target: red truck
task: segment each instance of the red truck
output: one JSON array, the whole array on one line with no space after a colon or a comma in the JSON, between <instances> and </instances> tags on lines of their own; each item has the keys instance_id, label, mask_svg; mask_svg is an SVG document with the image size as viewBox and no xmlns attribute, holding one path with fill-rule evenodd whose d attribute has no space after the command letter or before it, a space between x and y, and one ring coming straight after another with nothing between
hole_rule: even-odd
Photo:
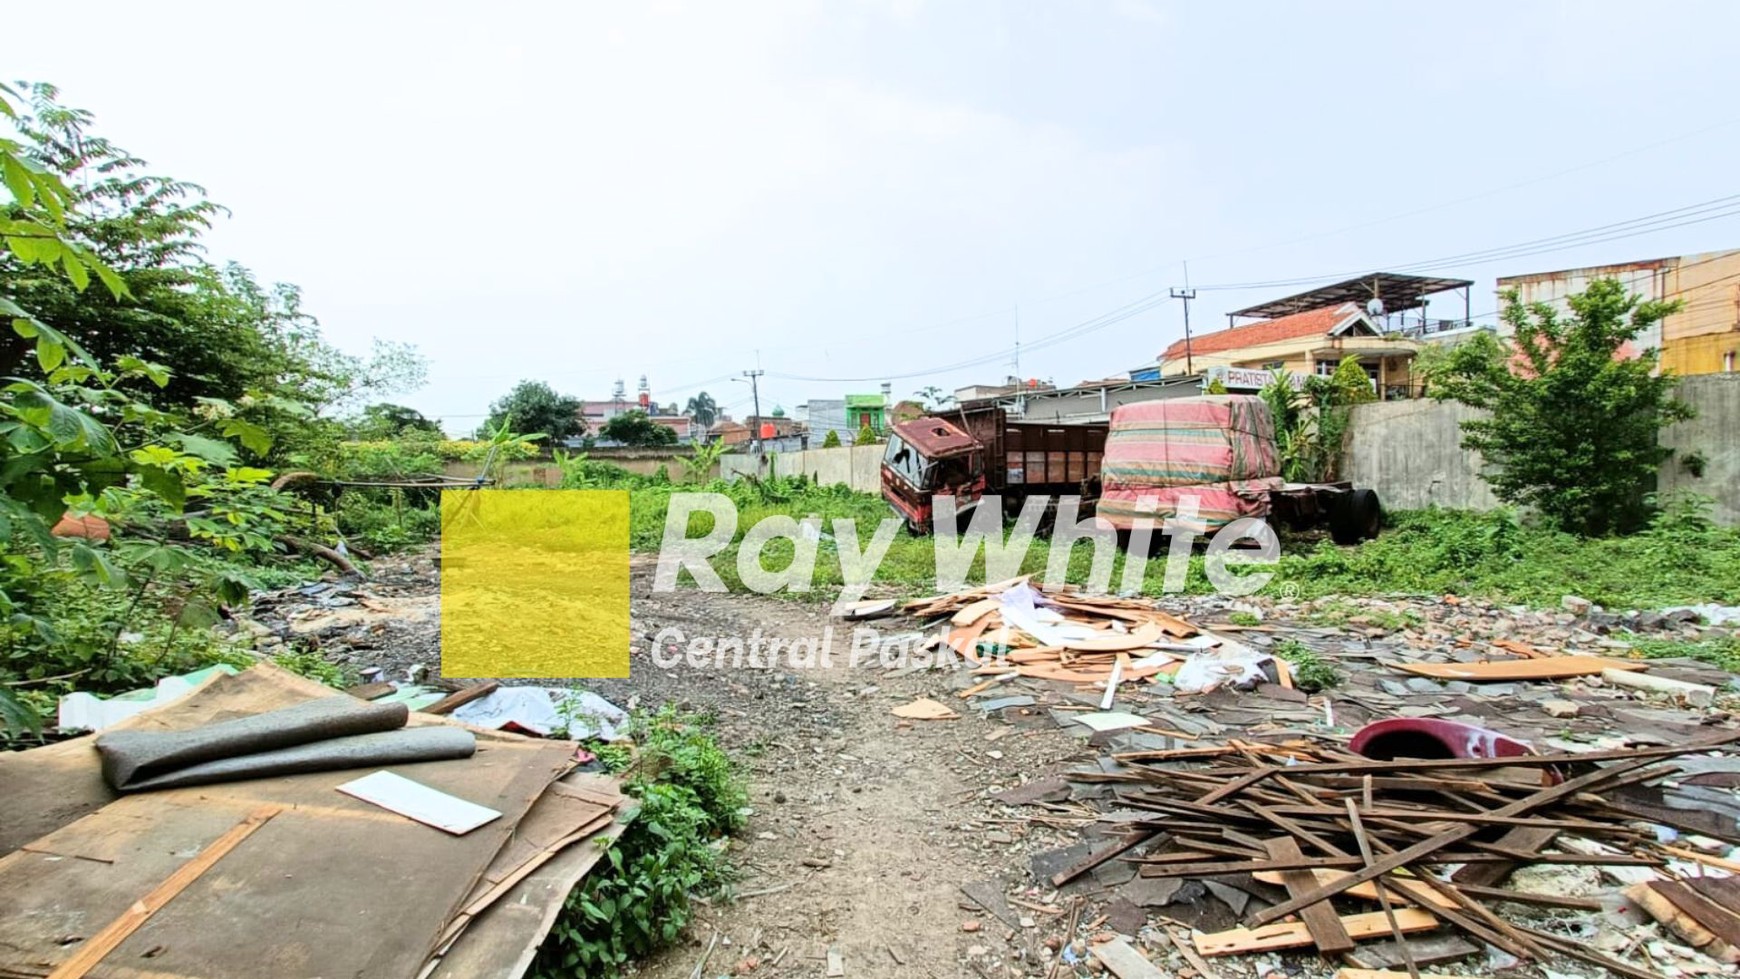
<instances>
[{"instance_id":1,"label":"red truck","mask_svg":"<svg viewBox=\"0 0 1740 979\"><path fill-rule=\"evenodd\" d=\"M902 422L891 431L881 468L882 494L915 534L930 532L936 496L954 496L959 514L971 513L987 497L1001 497L1005 516L1018 514L1029 497L1080 496L1082 518L1096 513L1125 533L1133 526L1127 499L1157 494L1162 502L1153 519L1158 523L1171 514L1165 501L1183 495L1208 500L1206 517L1213 529L1239 516L1275 516L1297 530L1326 523L1335 542L1347 545L1378 536L1382 510L1375 492L1344 482L1283 483L1267 408L1257 397L1235 395L1174 399L1119 407L1108 423L1066 424L1012 421L1001 407L988 407ZM1215 460L1225 458L1238 472L1229 474L1215 468Z\"/></svg>"}]
</instances>

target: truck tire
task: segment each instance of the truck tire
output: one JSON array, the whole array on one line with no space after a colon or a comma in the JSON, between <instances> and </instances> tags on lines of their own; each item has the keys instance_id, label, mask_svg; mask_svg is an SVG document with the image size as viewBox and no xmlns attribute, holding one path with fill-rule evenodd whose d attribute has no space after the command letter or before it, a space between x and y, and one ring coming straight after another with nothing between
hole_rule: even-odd
<instances>
[{"instance_id":1,"label":"truck tire","mask_svg":"<svg viewBox=\"0 0 1740 979\"><path fill-rule=\"evenodd\" d=\"M1376 492L1369 489L1352 489L1337 496L1330 510L1330 534L1335 543L1344 546L1356 544L1363 540L1376 539L1381 527L1382 511Z\"/></svg>"}]
</instances>

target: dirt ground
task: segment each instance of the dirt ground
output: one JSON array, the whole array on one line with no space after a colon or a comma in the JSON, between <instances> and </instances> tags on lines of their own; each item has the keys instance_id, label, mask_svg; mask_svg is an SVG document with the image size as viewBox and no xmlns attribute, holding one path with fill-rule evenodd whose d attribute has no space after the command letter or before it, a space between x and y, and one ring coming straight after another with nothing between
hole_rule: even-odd
<instances>
[{"instance_id":1,"label":"dirt ground","mask_svg":"<svg viewBox=\"0 0 1740 979\"><path fill-rule=\"evenodd\" d=\"M889 709L923 695L958 705L946 673L931 670L894 676L875 659L855 666L849 662L850 626L828 618L825 607L749 595L651 594L649 567L636 567L633 594L637 654L631 681L592 684L608 697L639 696L641 704L675 701L718 716L720 736L748 775L753 813L732 854L743 873L736 902L701 908L685 942L643 966L644 975L687 977L718 935L705 975L743 971L756 959L755 975L824 975L831 947L849 977L971 975L963 961L1018 955L1035 964L1042 928L1009 926L963 907L962 883L1019 878L1027 865L1016 820L1003 821L980 797L993 788L1017 784L1023 771L1053 772L1068 759L1093 755L1034 715L1027 726L983 718L961 707L958 720L901 722ZM811 669L657 669L647 649L661 629L681 628L687 637L753 633L795 640L835 632L833 663Z\"/></svg>"},{"instance_id":2,"label":"dirt ground","mask_svg":"<svg viewBox=\"0 0 1740 979\"><path fill-rule=\"evenodd\" d=\"M670 705L714 720L717 734L747 779L751 808L746 831L728 844L740 876L731 899L701 905L681 942L638 967L639 974L660 979L734 974L773 977L1036 976L1076 974L1052 968L1066 934L1078 942L1061 955L1072 962L1088 937L1129 936L1155 964L1185 979L1198 976L1160 922L1166 919L1211 932L1234 926L1247 895L1234 886L1145 887L1129 862L1112 861L1056 890L1048 879L1118 832L1075 786L1063 797L1032 792L1039 804L1019 807L994 800L995 793L1097 763L1107 749L1059 712L1097 701L1098 694L1025 679L998 689L1040 701L978 711L954 694L977 677L854 651L856 628L876 629L884 641L917 634L907 618L842 623L821 603L745 594L652 591L652 560L636 558L631 578L632 671L628 679L553 681L591 690L624 708ZM1441 599L1267 602L1243 640L1262 646L1300 638L1349 673L1334 695L1337 723L1350 728L1381 716L1453 716L1565 751L1565 737L1596 745L1621 730L1640 743L1671 744L1696 735L1721 712L1660 709L1598 684L1467 684L1406 677L1376 664L1425 654L1471 660L1499 641L1606 653L1624 647L1595 613L1525 609L1445 596ZM267 652L279 644L316 647L332 661L391 680L439 675L439 574L427 553L375 562L370 580L327 582L266 597L247 623ZM1219 691L1185 701L1134 690L1119 691L1119 707L1150 712L1170 728L1236 736L1238 730L1300 730L1315 725L1326 706L1270 684L1253 693ZM1287 953L1216 959L1212 972L1225 977L1323 977L1334 968L1316 955ZM698 637L758 638L763 652L738 661L691 663L684 654ZM1225 629L1236 602L1211 598L1161 602L1169 611ZM1731 677L1700 662L1655 660L1653 671L1693 682L1727 684ZM920 696L949 705L958 718L901 721L891 710ZM1684 638L1709 632L1685 616L1653 626ZM1479 957L1438 971L1481 969ZM1612 930L1593 920L1570 927ZM807 640L816 652L793 653Z\"/></svg>"}]
</instances>

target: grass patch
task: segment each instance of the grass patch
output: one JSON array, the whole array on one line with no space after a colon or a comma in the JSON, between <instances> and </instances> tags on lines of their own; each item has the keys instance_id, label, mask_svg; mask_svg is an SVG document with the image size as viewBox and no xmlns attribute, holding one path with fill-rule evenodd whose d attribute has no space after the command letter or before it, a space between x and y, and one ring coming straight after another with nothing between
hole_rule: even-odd
<instances>
[{"instance_id":1,"label":"grass patch","mask_svg":"<svg viewBox=\"0 0 1740 979\"><path fill-rule=\"evenodd\" d=\"M1230 613L1227 618L1230 624L1243 627L1252 627L1260 625L1261 619L1257 614L1242 610Z\"/></svg>"},{"instance_id":2,"label":"grass patch","mask_svg":"<svg viewBox=\"0 0 1740 979\"><path fill-rule=\"evenodd\" d=\"M1635 635L1628 635L1624 637L1640 655L1647 659L1687 658L1707 663L1730 672L1740 674L1740 636L1730 635L1694 641Z\"/></svg>"}]
</instances>

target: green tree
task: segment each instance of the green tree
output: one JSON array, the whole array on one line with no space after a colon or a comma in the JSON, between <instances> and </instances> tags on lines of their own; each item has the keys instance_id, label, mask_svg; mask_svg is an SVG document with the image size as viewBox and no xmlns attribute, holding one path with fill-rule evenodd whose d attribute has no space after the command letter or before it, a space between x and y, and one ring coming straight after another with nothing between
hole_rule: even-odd
<instances>
[{"instance_id":1,"label":"green tree","mask_svg":"<svg viewBox=\"0 0 1740 979\"><path fill-rule=\"evenodd\" d=\"M1635 529L1648 518L1647 495L1658 467L1671 453L1657 441L1663 425L1693 416L1692 408L1675 397L1672 372L1657 373L1658 351L1628 349L1645 330L1680 308L1677 302L1644 301L1615 280L1602 278L1568 299L1569 317L1547 303L1523 304L1515 291L1506 294L1503 320L1515 332L1508 346L1486 333L1456 347L1431 379L1434 396L1488 410L1491 416L1463 422L1463 447L1480 452L1489 468L1484 474L1499 499L1532 508L1557 529L1594 537Z\"/></svg>"},{"instance_id":2,"label":"green tree","mask_svg":"<svg viewBox=\"0 0 1740 979\"><path fill-rule=\"evenodd\" d=\"M646 413L637 409L623 412L612 417L601 426L598 433L601 437L613 440L625 446L655 446L676 444L677 435L672 429L652 421Z\"/></svg>"},{"instance_id":3,"label":"green tree","mask_svg":"<svg viewBox=\"0 0 1740 979\"><path fill-rule=\"evenodd\" d=\"M714 398L705 391L702 391L688 399L685 410L703 429L710 428L718 418L719 408Z\"/></svg>"},{"instance_id":4,"label":"green tree","mask_svg":"<svg viewBox=\"0 0 1740 979\"><path fill-rule=\"evenodd\" d=\"M438 421L431 420L412 408L387 402L368 405L344 423L349 438L366 441L393 439L408 436L425 436L438 439L443 433Z\"/></svg>"},{"instance_id":5,"label":"green tree","mask_svg":"<svg viewBox=\"0 0 1740 979\"><path fill-rule=\"evenodd\" d=\"M551 442L586 434L581 401L571 396L558 394L549 384L538 381L525 380L520 382L505 396L491 404L487 421L479 430L484 436L507 427L515 431L542 434Z\"/></svg>"},{"instance_id":6,"label":"green tree","mask_svg":"<svg viewBox=\"0 0 1740 979\"><path fill-rule=\"evenodd\" d=\"M821 445L822 448L837 448L841 446L841 440L837 429L828 429Z\"/></svg>"},{"instance_id":7,"label":"green tree","mask_svg":"<svg viewBox=\"0 0 1740 979\"><path fill-rule=\"evenodd\" d=\"M861 427L854 439L854 445L866 445L879 443L881 440L878 434L872 426L866 421Z\"/></svg>"}]
</instances>

